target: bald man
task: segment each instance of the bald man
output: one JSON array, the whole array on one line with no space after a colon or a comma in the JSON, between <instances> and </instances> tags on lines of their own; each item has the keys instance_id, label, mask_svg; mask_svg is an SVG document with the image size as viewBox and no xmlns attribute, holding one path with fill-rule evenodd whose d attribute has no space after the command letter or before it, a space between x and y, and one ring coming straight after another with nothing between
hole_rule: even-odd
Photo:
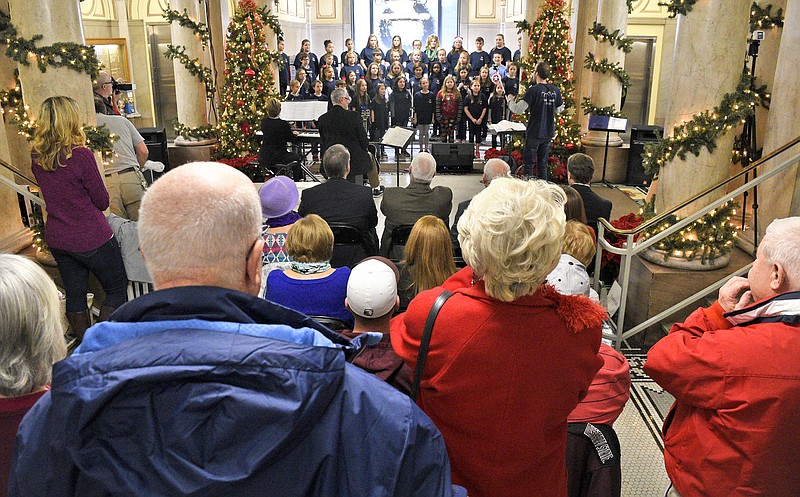
<instances>
[{"instance_id":1,"label":"bald man","mask_svg":"<svg viewBox=\"0 0 800 497\"><path fill-rule=\"evenodd\" d=\"M498 158L493 158L486 161L483 172L481 183L486 187L490 184L493 179L510 175L510 167L506 162ZM460 245L458 241L458 236L457 225L459 220L471 202L471 198L458 204L455 216L450 232L455 254L460 255Z\"/></svg>"},{"instance_id":2,"label":"bald man","mask_svg":"<svg viewBox=\"0 0 800 497\"><path fill-rule=\"evenodd\" d=\"M373 336L367 334L350 342L303 315L257 297L261 276L261 207L255 187L240 171L218 163L193 163L173 170L155 182L145 195L140 211L139 236L141 249L157 290L119 307L110 320L90 328L77 352L57 365L51 388L30 412L19 429L10 478L9 496L56 495L193 495L280 496L344 495L451 496L450 468L442 435L410 399L371 375L347 364Z\"/></svg>"},{"instance_id":3,"label":"bald man","mask_svg":"<svg viewBox=\"0 0 800 497\"><path fill-rule=\"evenodd\" d=\"M100 71L97 79L93 86L93 91L96 108L102 104L103 114L110 115L120 115L119 109L112 103L113 89L113 78L107 71Z\"/></svg>"}]
</instances>

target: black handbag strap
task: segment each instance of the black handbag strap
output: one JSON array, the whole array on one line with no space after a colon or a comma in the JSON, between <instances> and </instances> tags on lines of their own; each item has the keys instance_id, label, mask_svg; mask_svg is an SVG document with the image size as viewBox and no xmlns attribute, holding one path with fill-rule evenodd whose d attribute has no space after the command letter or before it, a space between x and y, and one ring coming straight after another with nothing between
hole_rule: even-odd
<instances>
[{"instance_id":1,"label":"black handbag strap","mask_svg":"<svg viewBox=\"0 0 800 497\"><path fill-rule=\"evenodd\" d=\"M411 387L410 396L413 401L416 401L418 393L422 375L427 357L433 327L439 312L449 297L452 296L452 292L444 290L437 298L430 310L426 320L420 344L413 381Z\"/></svg>"}]
</instances>

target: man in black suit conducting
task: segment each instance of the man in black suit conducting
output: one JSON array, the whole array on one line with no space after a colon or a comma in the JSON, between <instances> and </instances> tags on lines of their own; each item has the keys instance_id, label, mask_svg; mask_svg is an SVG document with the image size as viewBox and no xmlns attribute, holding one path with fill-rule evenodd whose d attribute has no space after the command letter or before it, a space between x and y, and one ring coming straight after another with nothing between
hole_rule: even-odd
<instances>
[{"instance_id":1,"label":"man in black suit conducting","mask_svg":"<svg viewBox=\"0 0 800 497\"><path fill-rule=\"evenodd\" d=\"M349 103L351 99L346 89L339 88L333 91L330 97L333 107L318 119L318 124L323 152L333 145L338 144L343 145L350 153L350 171L347 177L348 181L360 183L360 179L364 174L368 175L370 184L374 196L381 196L383 188L380 184L377 171L367 149L369 144L361 118L357 112L348 110ZM327 169L323 161L323 168Z\"/></svg>"},{"instance_id":2,"label":"man in black suit conducting","mask_svg":"<svg viewBox=\"0 0 800 497\"><path fill-rule=\"evenodd\" d=\"M582 198L587 218L587 224L597 232L597 220L601 217L610 220L612 208L612 202L601 197L591 189L590 183L594 173L594 166L593 159L588 155L581 153L577 153L570 156L567 163L568 180L569 185L575 189Z\"/></svg>"}]
</instances>

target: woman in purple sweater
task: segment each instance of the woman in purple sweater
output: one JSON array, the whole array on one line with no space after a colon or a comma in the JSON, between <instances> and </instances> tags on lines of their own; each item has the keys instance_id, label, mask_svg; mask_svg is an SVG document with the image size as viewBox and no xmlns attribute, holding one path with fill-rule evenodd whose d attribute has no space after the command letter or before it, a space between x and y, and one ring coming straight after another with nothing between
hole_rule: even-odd
<instances>
[{"instance_id":1,"label":"woman in purple sweater","mask_svg":"<svg viewBox=\"0 0 800 497\"><path fill-rule=\"evenodd\" d=\"M109 196L99 172L93 153L85 147L86 139L82 126L77 103L69 97L56 96L46 99L42 104L32 146L32 169L46 203L47 215L45 226L45 239L55 258L65 288L67 318L78 341L82 340L83 334L90 325L86 296L90 271L99 280L106 294L99 318L104 319L117 307L126 301L127 280L119 246L103 213L109 206Z\"/></svg>"}]
</instances>

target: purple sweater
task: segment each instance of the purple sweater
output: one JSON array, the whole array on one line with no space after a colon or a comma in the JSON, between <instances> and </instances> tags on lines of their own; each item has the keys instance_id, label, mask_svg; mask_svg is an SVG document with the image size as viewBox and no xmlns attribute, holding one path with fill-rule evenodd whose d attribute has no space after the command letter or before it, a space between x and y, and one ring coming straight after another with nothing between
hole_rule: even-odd
<instances>
[{"instance_id":1,"label":"purple sweater","mask_svg":"<svg viewBox=\"0 0 800 497\"><path fill-rule=\"evenodd\" d=\"M32 155L32 170L39 185L46 204L47 218L45 225L45 240L49 247L71 252L86 252L96 249L112 238L112 231L102 212L109 207L109 196L99 172L95 158L91 151L83 146L74 149L71 158L61 161L63 165L52 172L45 171L37 162L37 154Z\"/></svg>"}]
</instances>

